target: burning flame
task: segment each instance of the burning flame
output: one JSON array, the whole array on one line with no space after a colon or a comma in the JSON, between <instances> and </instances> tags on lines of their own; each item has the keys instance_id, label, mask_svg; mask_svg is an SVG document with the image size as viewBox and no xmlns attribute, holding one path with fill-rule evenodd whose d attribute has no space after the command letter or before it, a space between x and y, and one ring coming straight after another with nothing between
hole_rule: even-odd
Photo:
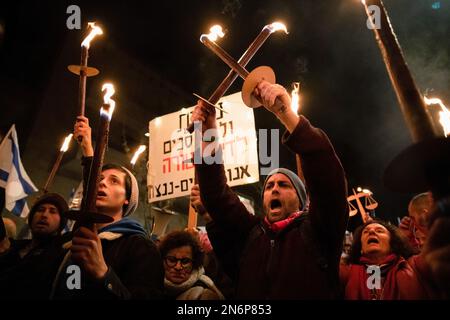
<instances>
[{"instance_id":1,"label":"burning flame","mask_svg":"<svg viewBox=\"0 0 450 320\"><path fill-rule=\"evenodd\" d=\"M62 152L66 152L68 149L70 142L72 138L73 134L69 134L65 139L62 146L60 150Z\"/></svg>"},{"instance_id":2,"label":"burning flame","mask_svg":"<svg viewBox=\"0 0 450 320\"><path fill-rule=\"evenodd\" d=\"M202 34L200 38L200 40L201 42L203 37L207 37L210 41L216 41L220 36L220 38L224 37L225 34L224 33L221 26L219 25L214 25L214 26L210 28L210 33L208 34Z\"/></svg>"},{"instance_id":3,"label":"burning flame","mask_svg":"<svg viewBox=\"0 0 450 320\"><path fill-rule=\"evenodd\" d=\"M296 114L298 113L299 105L299 98L300 100L299 91L299 85L301 85L297 82L296 82L292 85L294 85L294 88L291 93L291 107L292 111Z\"/></svg>"},{"instance_id":4,"label":"burning flame","mask_svg":"<svg viewBox=\"0 0 450 320\"><path fill-rule=\"evenodd\" d=\"M88 36L85 38L81 44L82 48L83 46L86 47L88 50L90 46L90 43L96 35L100 35L104 33L103 32L101 28L95 25L95 22L89 22L88 24L88 28L89 27L92 29Z\"/></svg>"},{"instance_id":5,"label":"burning flame","mask_svg":"<svg viewBox=\"0 0 450 320\"><path fill-rule=\"evenodd\" d=\"M441 107L442 111L439 112L439 121L443 128L445 136L448 137L450 134L450 112L443 103L441 99L435 98L430 98L424 97L424 100L427 105L433 105L437 104Z\"/></svg>"},{"instance_id":6,"label":"burning flame","mask_svg":"<svg viewBox=\"0 0 450 320\"><path fill-rule=\"evenodd\" d=\"M363 189L360 187L358 187L357 190L358 192L362 192L369 195L372 195L372 192L368 189Z\"/></svg>"},{"instance_id":7,"label":"burning flame","mask_svg":"<svg viewBox=\"0 0 450 320\"><path fill-rule=\"evenodd\" d=\"M131 161L129 162L133 165L135 165L140 155L146 150L146 146L144 145L140 145L138 149L133 156Z\"/></svg>"},{"instance_id":8,"label":"burning flame","mask_svg":"<svg viewBox=\"0 0 450 320\"><path fill-rule=\"evenodd\" d=\"M115 101L111 99L111 96L114 95L115 91L114 87L113 85L109 83L105 83L102 88L102 91L105 91L106 89L106 93L104 95L104 104L109 104L110 106L109 110L108 111L103 109L103 106L101 109L101 113L105 114L111 119L115 106Z\"/></svg>"},{"instance_id":9,"label":"burning flame","mask_svg":"<svg viewBox=\"0 0 450 320\"><path fill-rule=\"evenodd\" d=\"M288 34L287 28L286 27L283 23L279 22L274 22L271 24L264 27L269 29L271 33L281 30Z\"/></svg>"}]
</instances>

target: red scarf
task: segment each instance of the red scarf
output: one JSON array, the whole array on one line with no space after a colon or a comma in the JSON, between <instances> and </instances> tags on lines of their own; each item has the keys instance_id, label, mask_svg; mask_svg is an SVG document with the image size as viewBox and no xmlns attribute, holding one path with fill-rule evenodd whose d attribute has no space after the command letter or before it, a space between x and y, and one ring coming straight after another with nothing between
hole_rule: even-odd
<instances>
[{"instance_id":1,"label":"red scarf","mask_svg":"<svg viewBox=\"0 0 450 320\"><path fill-rule=\"evenodd\" d=\"M372 300L375 296L379 299L386 300L393 300L397 298L398 292L396 279L396 275L399 265L404 259L400 258L394 254L390 254L379 264L373 263L370 259L363 257L360 258L360 264L355 265L351 265L350 276L345 291L346 299L357 300ZM379 265L381 269L382 280L381 283L381 289L374 289L370 290L367 285L367 280L369 275L367 272L367 265Z\"/></svg>"},{"instance_id":2,"label":"red scarf","mask_svg":"<svg viewBox=\"0 0 450 320\"><path fill-rule=\"evenodd\" d=\"M298 217L303 214L303 211L297 211L289 216L289 217L283 220L272 223L269 222L266 215L264 221L268 228L274 232L277 233L284 229Z\"/></svg>"}]
</instances>

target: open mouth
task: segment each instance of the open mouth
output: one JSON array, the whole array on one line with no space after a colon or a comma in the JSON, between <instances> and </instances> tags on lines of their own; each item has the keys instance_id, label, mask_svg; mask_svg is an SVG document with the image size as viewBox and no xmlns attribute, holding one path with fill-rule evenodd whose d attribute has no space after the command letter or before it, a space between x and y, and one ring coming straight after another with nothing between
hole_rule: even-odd
<instances>
[{"instance_id":1,"label":"open mouth","mask_svg":"<svg viewBox=\"0 0 450 320\"><path fill-rule=\"evenodd\" d=\"M106 197L107 196L105 192L103 191L98 191L97 196L98 197Z\"/></svg>"},{"instance_id":2,"label":"open mouth","mask_svg":"<svg viewBox=\"0 0 450 320\"><path fill-rule=\"evenodd\" d=\"M45 221L40 221L35 225L40 226L44 226L44 227L48 226L48 223Z\"/></svg>"},{"instance_id":3,"label":"open mouth","mask_svg":"<svg viewBox=\"0 0 450 320\"><path fill-rule=\"evenodd\" d=\"M274 200L271 200L270 204L270 208L271 210L278 209L282 207L281 201L277 199L272 199Z\"/></svg>"},{"instance_id":4,"label":"open mouth","mask_svg":"<svg viewBox=\"0 0 450 320\"><path fill-rule=\"evenodd\" d=\"M369 238L367 242L369 244L370 244L374 243L379 244L379 240L376 238Z\"/></svg>"}]
</instances>

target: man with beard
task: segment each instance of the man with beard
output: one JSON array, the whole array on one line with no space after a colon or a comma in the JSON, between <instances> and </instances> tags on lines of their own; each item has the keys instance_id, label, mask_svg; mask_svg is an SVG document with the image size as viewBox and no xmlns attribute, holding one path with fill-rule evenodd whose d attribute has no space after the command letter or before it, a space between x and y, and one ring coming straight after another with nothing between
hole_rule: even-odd
<instances>
[{"instance_id":1,"label":"man with beard","mask_svg":"<svg viewBox=\"0 0 450 320\"><path fill-rule=\"evenodd\" d=\"M204 151L202 164L196 164L202 202L214 221L216 227L221 229L219 239L213 239L214 234L210 234L211 242L217 250L217 254L229 274L236 282L236 299L333 299L339 296L338 267L347 220L346 180L342 166L329 140L323 131L312 126L307 119L294 113L290 108L291 98L282 86L261 81L255 90L254 95L259 98L265 108L274 114L283 124L287 130L281 141L301 157L303 171L310 195L309 200L304 184L296 174L289 170L282 168L276 169L269 173L265 181L262 195L264 216L252 216L227 184L223 164L211 160L220 159L220 148L214 153L208 154ZM202 132L208 134L217 129L215 109L199 101L193 112L193 121L202 121ZM210 141L203 141L203 150L214 150ZM282 103L275 103L279 99Z\"/></svg>"},{"instance_id":2,"label":"man with beard","mask_svg":"<svg viewBox=\"0 0 450 320\"><path fill-rule=\"evenodd\" d=\"M68 208L66 201L58 194L54 193L47 193L38 198L32 207L28 216L28 224L30 227L32 235L32 239L26 240L14 240L1 235L0 260L0 297L8 299L42 299L49 296L52 280L56 272L58 264L63 254L61 232L66 223L66 219L61 216ZM0 218L0 224L4 224Z\"/></svg>"}]
</instances>

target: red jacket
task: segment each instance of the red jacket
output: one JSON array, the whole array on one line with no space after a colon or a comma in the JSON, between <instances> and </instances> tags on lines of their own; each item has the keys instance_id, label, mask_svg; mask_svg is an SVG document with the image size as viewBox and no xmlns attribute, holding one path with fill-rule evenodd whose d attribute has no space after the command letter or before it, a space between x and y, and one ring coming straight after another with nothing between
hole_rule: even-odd
<instances>
[{"instance_id":1,"label":"red jacket","mask_svg":"<svg viewBox=\"0 0 450 320\"><path fill-rule=\"evenodd\" d=\"M432 290L427 281L427 276L428 272L421 256L416 255L406 260L400 257L396 257L387 271L381 288L377 294L379 300L420 300L433 298ZM362 264L340 265L340 273L341 283L344 288L345 294L345 299L350 300L369 300L373 299L371 292L367 286L367 280L369 275L366 271L366 265Z\"/></svg>"}]
</instances>

